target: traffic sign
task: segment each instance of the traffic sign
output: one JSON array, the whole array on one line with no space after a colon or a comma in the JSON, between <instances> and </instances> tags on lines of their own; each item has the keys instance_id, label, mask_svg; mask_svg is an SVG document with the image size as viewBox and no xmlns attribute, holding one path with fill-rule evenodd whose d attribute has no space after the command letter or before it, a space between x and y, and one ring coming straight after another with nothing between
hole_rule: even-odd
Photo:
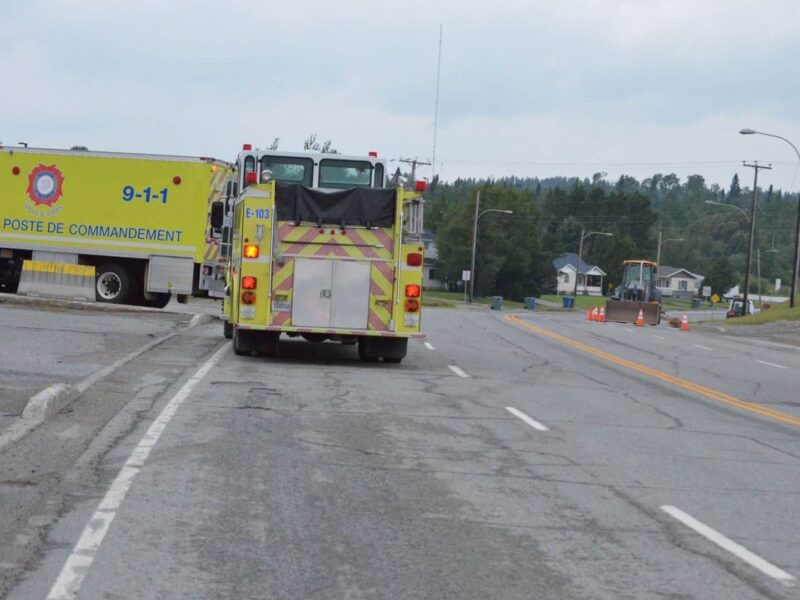
<instances>
[{"instance_id":1,"label":"traffic sign","mask_svg":"<svg viewBox=\"0 0 800 600\"><path fill-rule=\"evenodd\" d=\"M711 302L714 304L718 303L721 299L719 295L715 294L710 297Z\"/></svg>"},{"instance_id":2,"label":"traffic sign","mask_svg":"<svg viewBox=\"0 0 800 600\"><path fill-rule=\"evenodd\" d=\"M471 280L471 271L469 270L463 270L462 273L462 281L466 282Z\"/></svg>"},{"instance_id":3,"label":"traffic sign","mask_svg":"<svg viewBox=\"0 0 800 600\"><path fill-rule=\"evenodd\" d=\"M707 298L711 296L711 286L703 286L702 291L702 296Z\"/></svg>"}]
</instances>

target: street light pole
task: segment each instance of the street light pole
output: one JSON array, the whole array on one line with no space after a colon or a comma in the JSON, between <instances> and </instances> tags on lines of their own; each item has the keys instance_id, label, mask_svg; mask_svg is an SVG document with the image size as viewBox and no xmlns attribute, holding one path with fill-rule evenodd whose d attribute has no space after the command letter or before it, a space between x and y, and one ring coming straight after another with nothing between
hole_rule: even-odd
<instances>
[{"instance_id":1,"label":"street light pole","mask_svg":"<svg viewBox=\"0 0 800 600\"><path fill-rule=\"evenodd\" d=\"M798 271L800 271L800 192L798 195L798 208L796 224L795 239L792 266L792 273L790 297L790 307L795 307L797 288ZM791 146L798 158L798 162L800 162L800 152L794 144L788 139L778 135L758 131L751 129L741 129L739 134L746 135L751 135L756 134L779 139L785 142Z\"/></svg>"},{"instance_id":2,"label":"street light pole","mask_svg":"<svg viewBox=\"0 0 800 600\"><path fill-rule=\"evenodd\" d=\"M662 232L659 230L659 234L657 250L656 264L659 265L661 264L660 258L661 252L661 245L673 241L679 242L685 240L682 238L672 238L662 241Z\"/></svg>"},{"instance_id":3,"label":"street light pole","mask_svg":"<svg viewBox=\"0 0 800 600\"><path fill-rule=\"evenodd\" d=\"M479 212L479 208L481 191L478 189L476 196L475 216L474 217L472 244L470 278L469 303L473 303L474 295L475 269L476 259L477 231L479 218L488 213L493 212L504 214L513 214L513 211L500 209L489 209Z\"/></svg>"},{"instance_id":4,"label":"street light pole","mask_svg":"<svg viewBox=\"0 0 800 600\"><path fill-rule=\"evenodd\" d=\"M585 228L582 228L579 244L579 248L576 266L576 271L573 292L573 311L576 307L577 292L579 273L580 275L580 267L582 260L583 243L585 239L592 235L613 236L613 233L596 231L593 231L586 233ZM584 289L586 292L586 278L585 276Z\"/></svg>"}]
</instances>

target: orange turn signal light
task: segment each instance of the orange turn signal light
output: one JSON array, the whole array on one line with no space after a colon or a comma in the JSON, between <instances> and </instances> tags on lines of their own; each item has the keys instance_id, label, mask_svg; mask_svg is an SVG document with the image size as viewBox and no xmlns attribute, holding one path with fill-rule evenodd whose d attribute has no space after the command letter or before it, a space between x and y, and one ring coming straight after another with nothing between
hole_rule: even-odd
<instances>
[{"instance_id":1,"label":"orange turn signal light","mask_svg":"<svg viewBox=\"0 0 800 600\"><path fill-rule=\"evenodd\" d=\"M260 251L258 246L254 244L246 244L244 247L244 257L250 259L254 259L259 257Z\"/></svg>"},{"instance_id":2,"label":"orange turn signal light","mask_svg":"<svg viewBox=\"0 0 800 600\"><path fill-rule=\"evenodd\" d=\"M405 293L406 297L411 298L419 298L421 290L420 286L416 284L410 284L405 286Z\"/></svg>"},{"instance_id":3,"label":"orange turn signal light","mask_svg":"<svg viewBox=\"0 0 800 600\"><path fill-rule=\"evenodd\" d=\"M419 301L415 299L406 299L404 304L406 312L417 312L419 309Z\"/></svg>"},{"instance_id":4,"label":"orange turn signal light","mask_svg":"<svg viewBox=\"0 0 800 600\"><path fill-rule=\"evenodd\" d=\"M252 276L243 276L241 282L241 287L246 290L256 289L257 285L257 278Z\"/></svg>"},{"instance_id":5,"label":"orange turn signal light","mask_svg":"<svg viewBox=\"0 0 800 600\"><path fill-rule=\"evenodd\" d=\"M241 296L241 301L243 304L250 305L254 304L256 301L256 293L252 291L244 291Z\"/></svg>"}]
</instances>

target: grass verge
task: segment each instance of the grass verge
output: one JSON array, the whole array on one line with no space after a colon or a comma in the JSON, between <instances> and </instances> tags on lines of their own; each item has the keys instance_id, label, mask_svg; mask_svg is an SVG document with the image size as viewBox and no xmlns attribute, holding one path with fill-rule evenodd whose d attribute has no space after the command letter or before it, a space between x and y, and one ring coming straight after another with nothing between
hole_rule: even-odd
<instances>
[{"instance_id":1,"label":"grass verge","mask_svg":"<svg viewBox=\"0 0 800 600\"><path fill-rule=\"evenodd\" d=\"M800 320L800 306L791 308L787 302L762 311L757 314L745 317L734 318L726 320L726 325L754 325L770 323L778 321L793 321Z\"/></svg>"}]
</instances>

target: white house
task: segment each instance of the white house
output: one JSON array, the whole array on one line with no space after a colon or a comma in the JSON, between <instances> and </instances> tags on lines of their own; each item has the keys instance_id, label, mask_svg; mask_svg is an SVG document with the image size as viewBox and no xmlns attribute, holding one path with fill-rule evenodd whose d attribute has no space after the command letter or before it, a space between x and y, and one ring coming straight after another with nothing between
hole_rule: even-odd
<instances>
[{"instance_id":1,"label":"white house","mask_svg":"<svg viewBox=\"0 0 800 600\"><path fill-rule=\"evenodd\" d=\"M437 290L445 288L444 282L440 280L437 266L438 264L438 252L434 236L430 231L423 231L422 238L424 249L423 276L423 288Z\"/></svg>"},{"instance_id":2,"label":"white house","mask_svg":"<svg viewBox=\"0 0 800 600\"><path fill-rule=\"evenodd\" d=\"M690 298L699 294L701 290L704 276L690 272L686 269L663 265L658 265L656 272L656 288L660 291L662 296L668 296L683 298Z\"/></svg>"},{"instance_id":3,"label":"white house","mask_svg":"<svg viewBox=\"0 0 800 600\"><path fill-rule=\"evenodd\" d=\"M560 295L571 295L574 290L576 273L577 255L573 253L568 253L554 260L553 265L557 272L557 279L556 292ZM603 288L603 279L607 274L596 265L589 265L581 259L580 270L578 277L577 293L601 297Z\"/></svg>"}]
</instances>

